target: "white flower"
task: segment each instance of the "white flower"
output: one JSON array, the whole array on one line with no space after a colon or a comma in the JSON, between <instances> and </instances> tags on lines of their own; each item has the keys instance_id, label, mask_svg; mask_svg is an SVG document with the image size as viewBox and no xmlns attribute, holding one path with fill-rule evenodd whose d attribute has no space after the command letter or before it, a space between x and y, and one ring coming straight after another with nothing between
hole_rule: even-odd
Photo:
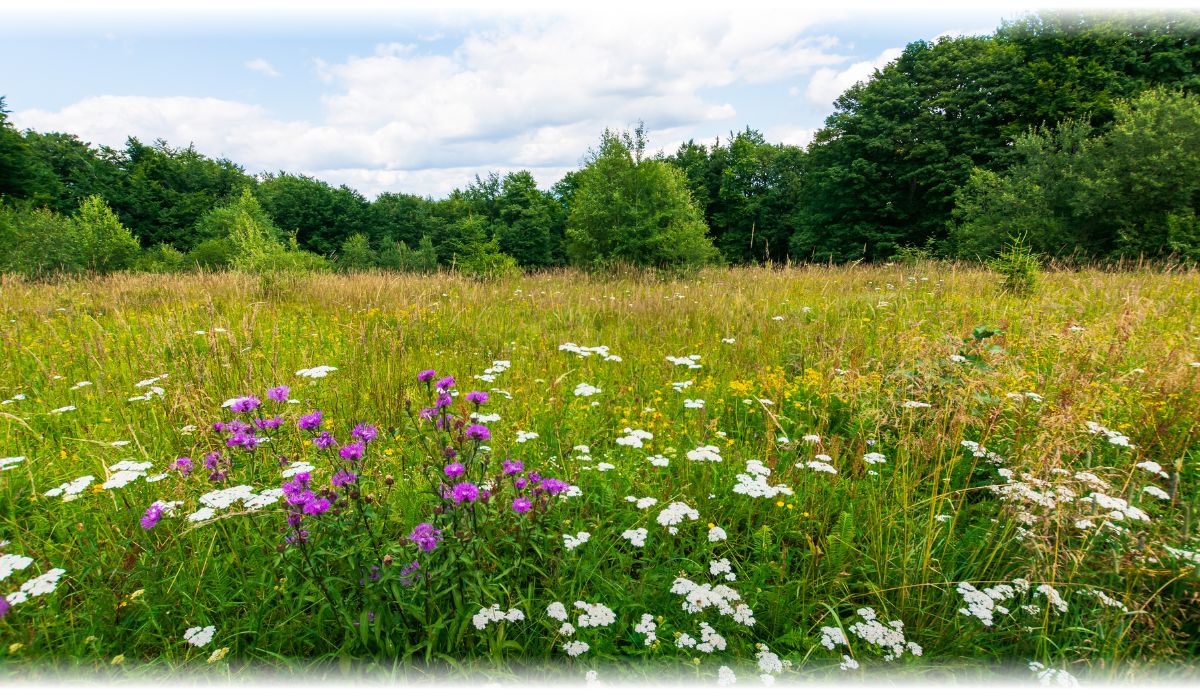
<instances>
[{"instance_id":1,"label":"white flower","mask_svg":"<svg viewBox=\"0 0 1200 700\"><path fill-rule=\"evenodd\" d=\"M964 363L968 361L966 357L958 354L953 354L949 356L950 360L955 363Z\"/></svg>"},{"instance_id":2,"label":"white flower","mask_svg":"<svg viewBox=\"0 0 1200 700\"><path fill-rule=\"evenodd\" d=\"M64 501L68 496L73 497L82 492L95 478L90 475L86 475L69 482L64 483L57 487L45 492L44 496L51 497L64 496Z\"/></svg>"},{"instance_id":3,"label":"white flower","mask_svg":"<svg viewBox=\"0 0 1200 700\"><path fill-rule=\"evenodd\" d=\"M570 657L577 657L586 652L590 649L589 645L585 642L575 640L564 643L562 648Z\"/></svg>"},{"instance_id":4,"label":"white flower","mask_svg":"<svg viewBox=\"0 0 1200 700\"><path fill-rule=\"evenodd\" d=\"M523 443L535 439L539 436L537 432L528 432L520 430L516 430L516 443Z\"/></svg>"},{"instance_id":5,"label":"white flower","mask_svg":"<svg viewBox=\"0 0 1200 700\"><path fill-rule=\"evenodd\" d=\"M653 466L658 467L664 467L669 466L669 459L659 453L653 456L648 458L649 463Z\"/></svg>"},{"instance_id":6,"label":"white flower","mask_svg":"<svg viewBox=\"0 0 1200 700\"><path fill-rule=\"evenodd\" d=\"M843 655L843 661L839 664L839 668L844 671L858 669L860 665L855 659L847 655Z\"/></svg>"},{"instance_id":7,"label":"white flower","mask_svg":"<svg viewBox=\"0 0 1200 700\"><path fill-rule=\"evenodd\" d=\"M576 630L575 626L568 622L563 622L559 628L559 634L563 636L571 636L575 634Z\"/></svg>"},{"instance_id":8,"label":"white flower","mask_svg":"<svg viewBox=\"0 0 1200 700\"><path fill-rule=\"evenodd\" d=\"M586 383L579 383L574 390L574 395L578 397L589 397L601 393L601 389Z\"/></svg>"},{"instance_id":9,"label":"white flower","mask_svg":"<svg viewBox=\"0 0 1200 700\"><path fill-rule=\"evenodd\" d=\"M202 647L208 644L212 639L215 633L215 627L211 625L204 627L192 627L186 630L183 636L188 643L196 647Z\"/></svg>"},{"instance_id":10,"label":"white flower","mask_svg":"<svg viewBox=\"0 0 1200 700\"><path fill-rule=\"evenodd\" d=\"M635 626L635 632L645 635L644 645L649 646L657 639L656 634L657 626L652 615L648 614L643 614L640 619L640 623Z\"/></svg>"},{"instance_id":11,"label":"white flower","mask_svg":"<svg viewBox=\"0 0 1200 700\"><path fill-rule=\"evenodd\" d=\"M685 409L703 409L705 406L705 401L702 399L684 399L684 405Z\"/></svg>"},{"instance_id":12,"label":"white flower","mask_svg":"<svg viewBox=\"0 0 1200 700\"><path fill-rule=\"evenodd\" d=\"M768 677L773 678L770 674L780 674L784 669L783 663L778 656L769 649L765 644L760 643L756 645L757 650L756 655L759 670Z\"/></svg>"},{"instance_id":13,"label":"white flower","mask_svg":"<svg viewBox=\"0 0 1200 700\"><path fill-rule=\"evenodd\" d=\"M320 379L326 377L330 372L337 371L337 367L322 365L314 367L298 370L295 374L298 376L313 379Z\"/></svg>"},{"instance_id":14,"label":"white flower","mask_svg":"<svg viewBox=\"0 0 1200 700\"><path fill-rule=\"evenodd\" d=\"M615 465L607 462L599 462L597 465L597 470L601 472L607 471L615 469Z\"/></svg>"},{"instance_id":15,"label":"white flower","mask_svg":"<svg viewBox=\"0 0 1200 700\"><path fill-rule=\"evenodd\" d=\"M307 461L293 461L282 473L282 477L287 478L291 478L298 474L312 472L316 467Z\"/></svg>"},{"instance_id":16,"label":"white flower","mask_svg":"<svg viewBox=\"0 0 1200 700\"><path fill-rule=\"evenodd\" d=\"M592 355L599 355L605 358L606 360L610 358L608 346L585 347L568 342L560 345L558 350L572 353L582 357L588 357ZM611 356L616 358L615 361L621 361L620 356Z\"/></svg>"},{"instance_id":17,"label":"white flower","mask_svg":"<svg viewBox=\"0 0 1200 700\"><path fill-rule=\"evenodd\" d=\"M634 547L644 547L648 534L648 530L645 528L637 528L632 530L625 530L621 536L630 542Z\"/></svg>"},{"instance_id":18,"label":"white flower","mask_svg":"<svg viewBox=\"0 0 1200 700\"><path fill-rule=\"evenodd\" d=\"M776 321L781 321L785 320L785 317L781 315L776 315L778 316L773 316L771 320Z\"/></svg>"},{"instance_id":19,"label":"white flower","mask_svg":"<svg viewBox=\"0 0 1200 700\"><path fill-rule=\"evenodd\" d=\"M33 562L32 558L13 554L0 554L0 581L7 579L15 570L22 570L28 567Z\"/></svg>"},{"instance_id":20,"label":"white flower","mask_svg":"<svg viewBox=\"0 0 1200 700\"><path fill-rule=\"evenodd\" d=\"M562 536L566 550L573 550L590 539L590 533L586 532L579 532L574 536L567 534L563 534Z\"/></svg>"},{"instance_id":21,"label":"white flower","mask_svg":"<svg viewBox=\"0 0 1200 700\"><path fill-rule=\"evenodd\" d=\"M709 565L710 575L717 576L722 574L727 581L736 581L736 575L732 570L730 562L726 557L719 560L710 560Z\"/></svg>"},{"instance_id":22,"label":"white flower","mask_svg":"<svg viewBox=\"0 0 1200 700\"><path fill-rule=\"evenodd\" d=\"M688 388L693 385L694 381L692 380L685 380L687 381L675 382L672 383L672 388L676 391L682 393L682 391Z\"/></svg>"},{"instance_id":23,"label":"white flower","mask_svg":"<svg viewBox=\"0 0 1200 700\"><path fill-rule=\"evenodd\" d=\"M17 456L15 457L8 457L0 458L0 471L15 469L17 464L23 462L26 458L23 456Z\"/></svg>"},{"instance_id":24,"label":"white flower","mask_svg":"<svg viewBox=\"0 0 1200 700\"><path fill-rule=\"evenodd\" d=\"M771 474L771 470L763 465L760 460L748 460L745 473L736 475L737 483L733 488L733 492L757 498L771 498L780 494L792 495L792 490L786 485L781 484L773 486L768 483L766 478Z\"/></svg>"},{"instance_id":25,"label":"white flower","mask_svg":"<svg viewBox=\"0 0 1200 700\"><path fill-rule=\"evenodd\" d=\"M52 592L56 589L58 582L62 575L66 573L64 569L58 568L54 568L41 575L23 583L19 592L24 594L24 599L47 594Z\"/></svg>"},{"instance_id":26,"label":"white flower","mask_svg":"<svg viewBox=\"0 0 1200 700\"><path fill-rule=\"evenodd\" d=\"M188 520L192 522L202 522L211 519L215 514L215 510L210 507L203 507L188 516Z\"/></svg>"},{"instance_id":27,"label":"white flower","mask_svg":"<svg viewBox=\"0 0 1200 700\"><path fill-rule=\"evenodd\" d=\"M718 526L709 528L707 538L710 543L727 540L727 534L725 530Z\"/></svg>"},{"instance_id":28,"label":"white flower","mask_svg":"<svg viewBox=\"0 0 1200 700\"><path fill-rule=\"evenodd\" d=\"M728 344L733 344L736 342L736 338L731 337L729 338L722 338L720 342Z\"/></svg>"},{"instance_id":29,"label":"white flower","mask_svg":"<svg viewBox=\"0 0 1200 700\"><path fill-rule=\"evenodd\" d=\"M667 356L666 360L671 363L678 366L685 366L689 369L698 369L703 367L695 361L700 359L701 355L691 355L684 357Z\"/></svg>"},{"instance_id":30,"label":"white flower","mask_svg":"<svg viewBox=\"0 0 1200 700\"><path fill-rule=\"evenodd\" d=\"M512 608L506 612L501 610L499 604L494 604L488 608L480 608L479 612L472 617L473 625L479 630L483 630L492 622L508 621L513 622L520 621L525 619L524 613L518 609Z\"/></svg>"},{"instance_id":31,"label":"white flower","mask_svg":"<svg viewBox=\"0 0 1200 700\"><path fill-rule=\"evenodd\" d=\"M1143 492L1153 496L1162 500L1171 500L1170 495L1157 486L1149 485L1143 488Z\"/></svg>"},{"instance_id":32,"label":"white flower","mask_svg":"<svg viewBox=\"0 0 1200 700\"><path fill-rule=\"evenodd\" d=\"M693 461L703 461L722 462L718 446L708 445L698 447L693 450L688 451L686 455L688 460Z\"/></svg>"},{"instance_id":33,"label":"white flower","mask_svg":"<svg viewBox=\"0 0 1200 700\"><path fill-rule=\"evenodd\" d=\"M75 390L92 385L92 382L84 380L86 381L81 381L70 387L70 390Z\"/></svg>"},{"instance_id":34,"label":"white flower","mask_svg":"<svg viewBox=\"0 0 1200 700\"><path fill-rule=\"evenodd\" d=\"M588 670L585 675L585 680L588 686L602 685L603 684L599 681L598 672L594 670ZM612 359L611 357L605 359Z\"/></svg>"},{"instance_id":35,"label":"white flower","mask_svg":"<svg viewBox=\"0 0 1200 700\"><path fill-rule=\"evenodd\" d=\"M546 614L553 619L560 621L566 621L568 614L564 605L560 602L555 601L548 605L546 610Z\"/></svg>"},{"instance_id":36,"label":"white flower","mask_svg":"<svg viewBox=\"0 0 1200 700\"><path fill-rule=\"evenodd\" d=\"M865 463L870 465L886 463L886 458L883 454L876 452L872 452L864 454L863 459Z\"/></svg>"},{"instance_id":37,"label":"white flower","mask_svg":"<svg viewBox=\"0 0 1200 700\"><path fill-rule=\"evenodd\" d=\"M721 666L718 671L718 686L728 686L736 683L736 676L732 669L727 666Z\"/></svg>"},{"instance_id":38,"label":"white flower","mask_svg":"<svg viewBox=\"0 0 1200 700\"><path fill-rule=\"evenodd\" d=\"M905 408L927 408L931 407L931 404L923 402L912 400L907 400L901 405Z\"/></svg>"},{"instance_id":39,"label":"white flower","mask_svg":"<svg viewBox=\"0 0 1200 700\"><path fill-rule=\"evenodd\" d=\"M1135 466L1150 472L1162 478L1167 478L1167 475L1160 464L1152 461L1144 461L1136 464Z\"/></svg>"},{"instance_id":40,"label":"white flower","mask_svg":"<svg viewBox=\"0 0 1200 700\"><path fill-rule=\"evenodd\" d=\"M1078 680L1065 670L1049 668L1038 662L1029 662L1029 669L1034 673L1040 685L1047 686L1053 685L1063 687L1078 687Z\"/></svg>"},{"instance_id":41,"label":"white flower","mask_svg":"<svg viewBox=\"0 0 1200 700\"><path fill-rule=\"evenodd\" d=\"M498 421L502 418L498 413L484 414L480 414L473 411L470 415L471 419L479 423L490 423Z\"/></svg>"},{"instance_id":42,"label":"white flower","mask_svg":"<svg viewBox=\"0 0 1200 700\"><path fill-rule=\"evenodd\" d=\"M52 414L59 414L76 410L76 407L73 405L69 405L54 409L49 412Z\"/></svg>"},{"instance_id":43,"label":"white flower","mask_svg":"<svg viewBox=\"0 0 1200 700\"><path fill-rule=\"evenodd\" d=\"M657 516L656 520L661 526L671 528L674 535L673 528L683 522L685 518L695 521L699 516L699 512L682 502L672 502L663 510Z\"/></svg>"},{"instance_id":44,"label":"white flower","mask_svg":"<svg viewBox=\"0 0 1200 700\"><path fill-rule=\"evenodd\" d=\"M606 627L611 625L616 622L616 616L614 611L603 604L597 603L591 603L583 601L576 601L573 607L585 611L577 618L577 626L581 628L594 627Z\"/></svg>"}]
</instances>

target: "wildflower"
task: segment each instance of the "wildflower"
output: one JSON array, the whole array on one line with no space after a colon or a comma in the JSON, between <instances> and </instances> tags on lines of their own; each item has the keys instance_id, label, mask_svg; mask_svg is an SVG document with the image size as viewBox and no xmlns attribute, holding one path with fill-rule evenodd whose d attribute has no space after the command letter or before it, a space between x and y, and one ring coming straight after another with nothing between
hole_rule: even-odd
<instances>
[{"instance_id":1,"label":"wildflower","mask_svg":"<svg viewBox=\"0 0 1200 700\"><path fill-rule=\"evenodd\" d=\"M437 375L435 370L431 369L427 369L422 371L417 374L417 379L422 382L429 383L435 379Z\"/></svg>"},{"instance_id":2,"label":"wildflower","mask_svg":"<svg viewBox=\"0 0 1200 700\"><path fill-rule=\"evenodd\" d=\"M327 511L331 506L330 501L326 498L322 497L318 498L314 497L303 505L303 512L307 515L319 515Z\"/></svg>"},{"instance_id":3,"label":"wildflower","mask_svg":"<svg viewBox=\"0 0 1200 700\"><path fill-rule=\"evenodd\" d=\"M322 411L317 411L310 414L303 415L298 419L297 423L298 429L315 431L320 427L322 420Z\"/></svg>"},{"instance_id":4,"label":"wildflower","mask_svg":"<svg viewBox=\"0 0 1200 700\"><path fill-rule=\"evenodd\" d=\"M196 647L202 647L208 644L215 633L215 627L211 625L204 627L192 627L185 631L184 638L188 643Z\"/></svg>"},{"instance_id":5,"label":"wildflower","mask_svg":"<svg viewBox=\"0 0 1200 700\"><path fill-rule=\"evenodd\" d=\"M652 615L648 614L642 614L639 624L634 627L635 632L645 635L644 644L650 646L657 640L656 632L657 626Z\"/></svg>"},{"instance_id":6,"label":"wildflower","mask_svg":"<svg viewBox=\"0 0 1200 700\"><path fill-rule=\"evenodd\" d=\"M466 401L473 403L477 405L481 405L489 399L487 392L473 391L467 394L465 398Z\"/></svg>"},{"instance_id":7,"label":"wildflower","mask_svg":"<svg viewBox=\"0 0 1200 700\"><path fill-rule=\"evenodd\" d=\"M339 368L330 366L320 365L321 366L298 370L295 374L302 377L314 379L318 379L326 377L329 373L337 370Z\"/></svg>"},{"instance_id":8,"label":"wildflower","mask_svg":"<svg viewBox=\"0 0 1200 700\"><path fill-rule=\"evenodd\" d=\"M373 425L363 423L359 423L351 430L351 435L356 438L364 444L368 444L376 439L378 435L378 429Z\"/></svg>"},{"instance_id":9,"label":"wildflower","mask_svg":"<svg viewBox=\"0 0 1200 700\"><path fill-rule=\"evenodd\" d=\"M653 466L658 467L664 467L669 466L669 459L659 453L653 456L648 458L649 463Z\"/></svg>"},{"instance_id":10,"label":"wildflower","mask_svg":"<svg viewBox=\"0 0 1200 700\"><path fill-rule=\"evenodd\" d=\"M1163 478L1167 478L1167 475L1160 464L1152 461L1144 461L1136 464L1135 466Z\"/></svg>"},{"instance_id":11,"label":"wildflower","mask_svg":"<svg viewBox=\"0 0 1200 700\"><path fill-rule=\"evenodd\" d=\"M865 463L870 465L886 463L886 458L883 454L876 452L872 452L864 454L863 459Z\"/></svg>"},{"instance_id":12,"label":"wildflower","mask_svg":"<svg viewBox=\"0 0 1200 700\"><path fill-rule=\"evenodd\" d=\"M350 470L343 469L335 473L331 479L332 485L337 489L356 482L358 477L356 473Z\"/></svg>"},{"instance_id":13,"label":"wildflower","mask_svg":"<svg viewBox=\"0 0 1200 700\"><path fill-rule=\"evenodd\" d=\"M1065 670L1049 668L1038 662L1030 662L1028 666L1030 671L1034 672L1040 685L1046 686L1055 685L1063 687L1078 687L1078 680Z\"/></svg>"},{"instance_id":14,"label":"wildflower","mask_svg":"<svg viewBox=\"0 0 1200 700\"><path fill-rule=\"evenodd\" d=\"M603 392L599 388L585 383L579 383L574 390L574 395L578 397L589 397Z\"/></svg>"},{"instance_id":15,"label":"wildflower","mask_svg":"<svg viewBox=\"0 0 1200 700\"><path fill-rule=\"evenodd\" d=\"M716 526L711 526L708 532L707 538L710 543L727 540L727 533L723 528Z\"/></svg>"},{"instance_id":16,"label":"wildflower","mask_svg":"<svg viewBox=\"0 0 1200 700\"><path fill-rule=\"evenodd\" d=\"M570 657L576 657L588 651L591 647L585 642L575 640L564 643L562 648Z\"/></svg>"},{"instance_id":17,"label":"wildflower","mask_svg":"<svg viewBox=\"0 0 1200 700\"><path fill-rule=\"evenodd\" d=\"M454 487L450 495L456 503L471 502L475 501L479 496L479 489L475 484L468 482L461 482Z\"/></svg>"},{"instance_id":18,"label":"wildflower","mask_svg":"<svg viewBox=\"0 0 1200 700\"><path fill-rule=\"evenodd\" d=\"M466 470L464 465L459 462L452 462L442 469L447 478L456 479L462 476Z\"/></svg>"},{"instance_id":19,"label":"wildflower","mask_svg":"<svg viewBox=\"0 0 1200 700\"><path fill-rule=\"evenodd\" d=\"M567 534L563 534L562 536L566 550L573 550L590 539L590 533L586 532L579 532L574 536Z\"/></svg>"},{"instance_id":20,"label":"wildflower","mask_svg":"<svg viewBox=\"0 0 1200 700\"><path fill-rule=\"evenodd\" d=\"M317 437L312 440L313 444L320 449L328 449L337 445L336 441L328 431L323 431Z\"/></svg>"},{"instance_id":21,"label":"wildflower","mask_svg":"<svg viewBox=\"0 0 1200 700\"><path fill-rule=\"evenodd\" d=\"M491 439L491 435L489 430L486 426L478 424L469 425L466 431L466 437L471 440L478 441L485 441Z\"/></svg>"},{"instance_id":22,"label":"wildflower","mask_svg":"<svg viewBox=\"0 0 1200 700\"><path fill-rule=\"evenodd\" d=\"M261 401L255 396L251 395L240 397L235 400L229 408L233 413L249 413L258 409L261 405Z\"/></svg>"},{"instance_id":23,"label":"wildflower","mask_svg":"<svg viewBox=\"0 0 1200 700\"><path fill-rule=\"evenodd\" d=\"M442 539L441 531L434 529L430 523L421 523L415 526L407 537L408 540L416 544L421 551L430 552L436 550Z\"/></svg>"},{"instance_id":24,"label":"wildflower","mask_svg":"<svg viewBox=\"0 0 1200 700\"><path fill-rule=\"evenodd\" d=\"M259 418L254 420L254 424L257 429L264 431L278 429L283 423L283 419L277 416L272 418Z\"/></svg>"},{"instance_id":25,"label":"wildflower","mask_svg":"<svg viewBox=\"0 0 1200 700\"><path fill-rule=\"evenodd\" d=\"M524 468L523 462L519 460L504 460L503 465L503 474L507 476L522 472Z\"/></svg>"},{"instance_id":26,"label":"wildflower","mask_svg":"<svg viewBox=\"0 0 1200 700\"><path fill-rule=\"evenodd\" d=\"M663 510L657 516L656 521L661 525L668 528L670 534L675 534L679 530L675 526L683 522L685 518L695 521L699 516L699 512L686 504L681 502L672 502Z\"/></svg>"},{"instance_id":27,"label":"wildflower","mask_svg":"<svg viewBox=\"0 0 1200 700\"><path fill-rule=\"evenodd\" d=\"M455 386L455 377L447 375L436 382L435 387L440 390L446 391Z\"/></svg>"},{"instance_id":28,"label":"wildflower","mask_svg":"<svg viewBox=\"0 0 1200 700\"><path fill-rule=\"evenodd\" d=\"M684 399L684 405L685 409L703 409L705 406L705 401L702 399Z\"/></svg>"},{"instance_id":29,"label":"wildflower","mask_svg":"<svg viewBox=\"0 0 1200 700\"><path fill-rule=\"evenodd\" d=\"M76 410L76 407L73 405L68 405L58 408L54 409L49 412L52 414L59 414L68 412Z\"/></svg>"},{"instance_id":30,"label":"wildflower","mask_svg":"<svg viewBox=\"0 0 1200 700\"><path fill-rule=\"evenodd\" d=\"M566 621L568 614L564 605L560 602L556 601L547 606L546 614L553 619L560 621Z\"/></svg>"},{"instance_id":31,"label":"wildflower","mask_svg":"<svg viewBox=\"0 0 1200 700\"><path fill-rule=\"evenodd\" d=\"M721 462L722 459L719 453L719 448L712 445L706 445L687 452L687 459L691 461L704 461Z\"/></svg>"},{"instance_id":32,"label":"wildflower","mask_svg":"<svg viewBox=\"0 0 1200 700\"><path fill-rule=\"evenodd\" d=\"M482 630L486 628L489 623L494 622L506 621L513 622L525 620L524 612L516 608L512 608L506 612L500 610L499 604L494 604L489 608L481 608L478 614L473 616L472 620L476 629Z\"/></svg>"},{"instance_id":33,"label":"wildflower","mask_svg":"<svg viewBox=\"0 0 1200 700\"><path fill-rule=\"evenodd\" d=\"M33 562L33 558L12 554L2 554L0 557L0 581L7 579L15 570L22 570L28 567ZM0 600L4 597L0 595Z\"/></svg>"},{"instance_id":34,"label":"wildflower","mask_svg":"<svg viewBox=\"0 0 1200 700\"><path fill-rule=\"evenodd\" d=\"M907 400L901 405L905 408L927 408L931 407L931 404L924 402L912 400Z\"/></svg>"},{"instance_id":35,"label":"wildflower","mask_svg":"<svg viewBox=\"0 0 1200 700\"><path fill-rule=\"evenodd\" d=\"M1150 485L1143 487L1143 492L1162 500L1171 500L1171 496L1166 492L1157 486Z\"/></svg>"},{"instance_id":36,"label":"wildflower","mask_svg":"<svg viewBox=\"0 0 1200 700\"><path fill-rule=\"evenodd\" d=\"M267 390L267 396L270 400L281 403L286 402L290 393L290 388L285 385L280 385Z\"/></svg>"},{"instance_id":37,"label":"wildflower","mask_svg":"<svg viewBox=\"0 0 1200 700\"><path fill-rule=\"evenodd\" d=\"M718 670L718 685L723 687L735 684L737 679L735 674L729 666L721 666Z\"/></svg>"},{"instance_id":38,"label":"wildflower","mask_svg":"<svg viewBox=\"0 0 1200 700\"><path fill-rule=\"evenodd\" d=\"M218 662L225 658L229 651L229 647L223 647L214 651L210 656L206 662L210 664Z\"/></svg>"},{"instance_id":39,"label":"wildflower","mask_svg":"<svg viewBox=\"0 0 1200 700\"><path fill-rule=\"evenodd\" d=\"M728 344L733 344L736 342L736 338L730 337L728 338L722 338L720 342Z\"/></svg>"},{"instance_id":40,"label":"wildflower","mask_svg":"<svg viewBox=\"0 0 1200 700\"><path fill-rule=\"evenodd\" d=\"M616 622L616 614L612 609L600 603L591 603L584 601L575 601L574 607L584 611L578 618L577 623L580 628L594 627L606 627L611 625Z\"/></svg>"},{"instance_id":41,"label":"wildflower","mask_svg":"<svg viewBox=\"0 0 1200 700\"><path fill-rule=\"evenodd\" d=\"M631 530L626 530L622 533L622 537L630 542L635 547L644 547L648 534L648 530L645 528L638 528Z\"/></svg>"},{"instance_id":42,"label":"wildflower","mask_svg":"<svg viewBox=\"0 0 1200 700\"><path fill-rule=\"evenodd\" d=\"M839 668L844 671L859 669L860 665L857 661L848 655L842 655L843 661L839 664Z\"/></svg>"},{"instance_id":43,"label":"wildflower","mask_svg":"<svg viewBox=\"0 0 1200 700\"><path fill-rule=\"evenodd\" d=\"M24 456L19 456L17 457L10 457L0 458L0 470L4 470L4 471L16 468L16 465L26 460Z\"/></svg>"},{"instance_id":44,"label":"wildflower","mask_svg":"<svg viewBox=\"0 0 1200 700\"><path fill-rule=\"evenodd\" d=\"M516 433L516 443L523 443L535 439L540 436L535 432L529 432L518 430Z\"/></svg>"},{"instance_id":45,"label":"wildflower","mask_svg":"<svg viewBox=\"0 0 1200 700\"><path fill-rule=\"evenodd\" d=\"M345 460L355 462L360 460L364 457L366 444L362 441L358 441L347 445L341 448L338 455Z\"/></svg>"},{"instance_id":46,"label":"wildflower","mask_svg":"<svg viewBox=\"0 0 1200 700\"><path fill-rule=\"evenodd\" d=\"M0 620L2 620L6 615L11 607L7 600L4 596L0 596Z\"/></svg>"},{"instance_id":47,"label":"wildflower","mask_svg":"<svg viewBox=\"0 0 1200 700\"><path fill-rule=\"evenodd\" d=\"M153 528L161 521L163 510L161 506L155 504L146 509L143 516L140 521L141 526L145 531Z\"/></svg>"},{"instance_id":48,"label":"wildflower","mask_svg":"<svg viewBox=\"0 0 1200 700\"><path fill-rule=\"evenodd\" d=\"M518 497L513 500L512 505L513 510L518 513L527 513L532 507L532 503L528 498L522 497Z\"/></svg>"}]
</instances>

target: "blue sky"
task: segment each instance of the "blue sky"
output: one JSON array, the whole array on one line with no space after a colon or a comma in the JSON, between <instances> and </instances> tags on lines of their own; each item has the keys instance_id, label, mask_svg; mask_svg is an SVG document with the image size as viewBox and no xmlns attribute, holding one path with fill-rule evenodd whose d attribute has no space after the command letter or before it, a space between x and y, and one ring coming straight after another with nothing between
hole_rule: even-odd
<instances>
[{"instance_id":1,"label":"blue sky","mask_svg":"<svg viewBox=\"0 0 1200 700\"><path fill-rule=\"evenodd\" d=\"M577 165L603 129L645 121L652 150L670 150L689 138L708 141L749 124L776 142L804 144L829 113L833 97L898 54L906 43L950 33L986 33L1025 10L1018 6L931 7L891 11L882 5L845 2L821 9L775 8L755 3L671 6L607 3L563 13L545 5L526 5L499 15L476 3L382 10L363 3L343 2L336 7L290 2L289 20L267 7L221 1L153 15L136 3L118 3L101 13L78 4L46 2L0 8L0 42L9 58L0 65L0 88L18 128L76 133L89 143L120 146L128 135L194 145L206 154L231 158L253 172L288 170L348 185L371 197L385 190L438 196L469 182L475 173L529 169L545 187Z\"/></svg>"}]
</instances>

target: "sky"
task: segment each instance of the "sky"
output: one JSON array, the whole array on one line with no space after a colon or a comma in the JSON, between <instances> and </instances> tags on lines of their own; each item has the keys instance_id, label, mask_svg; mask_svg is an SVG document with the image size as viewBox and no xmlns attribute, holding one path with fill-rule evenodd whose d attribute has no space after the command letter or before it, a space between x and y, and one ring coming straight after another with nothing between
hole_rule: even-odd
<instances>
[{"instance_id":1,"label":"sky","mask_svg":"<svg viewBox=\"0 0 1200 700\"><path fill-rule=\"evenodd\" d=\"M671 152L687 139L708 142L750 125L772 142L806 145L841 92L896 57L908 42L946 35L988 35L1003 21L1037 9L1016 4L894 4L842 2L770 4L754 2L659 4L651 2L561 3L312 3L296 0L280 5L222 0L174 6L168 13L141 2L82 3L43 1L35 3L7 2L0 9L0 90L17 128L74 133L90 144L120 148L129 136L196 148L206 155L234 160L251 173L288 171L351 187L371 198L387 190L440 197L486 173L530 170L545 189L580 164L605 128L628 128L643 120L651 151Z\"/></svg>"}]
</instances>

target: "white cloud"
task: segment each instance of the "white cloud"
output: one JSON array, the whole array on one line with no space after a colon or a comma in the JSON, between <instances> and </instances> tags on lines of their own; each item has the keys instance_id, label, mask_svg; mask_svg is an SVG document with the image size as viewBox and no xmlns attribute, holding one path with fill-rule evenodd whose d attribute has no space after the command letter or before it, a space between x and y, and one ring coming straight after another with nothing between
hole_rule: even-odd
<instances>
[{"instance_id":1,"label":"white cloud","mask_svg":"<svg viewBox=\"0 0 1200 700\"><path fill-rule=\"evenodd\" d=\"M873 59L855 63L843 69L822 68L815 71L809 81L805 94L810 101L823 107L828 107L846 90L858 82L866 80L871 77L873 73L901 55L904 50L900 48L888 48Z\"/></svg>"},{"instance_id":2,"label":"white cloud","mask_svg":"<svg viewBox=\"0 0 1200 700\"><path fill-rule=\"evenodd\" d=\"M271 63L262 58L255 58L245 63L244 66L251 70L272 78L278 77L281 75L279 71L273 67Z\"/></svg>"},{"instance_id":3,"label":"white cloud","mask_svg":"<svg viewBox=\"0 0 1200 700\"><path fill-rule=\"evenodd\" d=\"M483 27L462 28L460 42L450 50L422 42L382 44L366 55L316 62L315 70L326 86L320 100L325 114L310 120L283 119L257 104L202 97L91 96L56 111L27 110L11 115L20 127L71 132L92 143L120 146L130 134L145 140L163 138L173 145L195 144L202 153L233 159L251 172L285 170L302 172L351 185L369 195L390 189L437 195L467 183L476 172L530 169L544 186L577 163L606 126L626 127L645 119L652 150L673 150L674 143L724 130L738 112L719 89L727 86L802 78L810 73L842 75L832 68L847 62L836 37L804 35L815 16L730 12L723 16L639 16L636 21L621 13L544 17L501 18ZM258 57L244 65L265 75L279 75L270 62ZM794 128L786 138L802 138Z\"/></svg>"},{"instance_id":4,"label":"white cloud","mask_svg":"<svg viewBox=\"0 0 1200 700\"><path fill-rule=\"evenodd\" d=\"M818 128L792 124L778 124L764 130L763 135L768 142L805 147L812 141Z\"/></svg>"}]
</instances>

